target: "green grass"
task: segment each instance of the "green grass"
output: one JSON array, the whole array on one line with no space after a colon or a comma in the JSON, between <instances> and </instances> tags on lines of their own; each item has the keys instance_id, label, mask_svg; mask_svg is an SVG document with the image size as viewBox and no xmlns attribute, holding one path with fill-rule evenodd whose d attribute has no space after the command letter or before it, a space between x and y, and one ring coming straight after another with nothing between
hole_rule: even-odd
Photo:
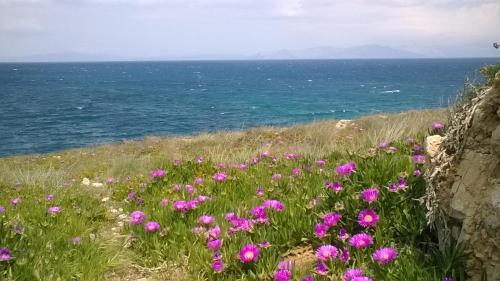
<instances>
[{"instance_id":1,"label":"green grass","mask_svg":"<svg viewBox=\"0 0 500 281\"><path fill-rule=\"evenodd\" d=\"M445 110L402 113L394 115L364 117L344 129L336 128L336 121L326 121L286 128L263 127L241 132L225 132L185 138L149 138L143 141L78 149L38 156L5 157L0 159L0 204L7 209L1 216L0 233L0 247L8 247L13 260L0 262L0 273L3 278L15 280L134 280L146 275L151 280L271 280L279 261L289 258L301 265L293 269L294 281L314 271L314 263L306 259L310 252L292 256L287 254L302 249L315 249L321 245L330 243L340 248L349 248L352 257L348 264L335 261L326 280L338 280L347 267L359 267L376 280L440 280L445 276L453 276L457 280L463 280L463 249L451 248L443 253L436 251L434 234L426 227L424 208L417 200L423 195L425 186L422 177L411 176L415 167L410 158L412 147L403 141L410 135L421 143L432 121L445 120ZM381 216L378 225L365 231L373 235L376 244L365 250L354 250L335 236L339 228L344 226L351 235L364 230L357 222L357 213L368 205L359 199L359 191L377 185L381 191L379 200L371 206ZM201 214L213 215L221 228L223 237L222 256L226 266L224 272L216 275L210 267L211 251L207 249L205 237L191 233ZM252 231L228 236L229 223L223 215L232 211L243 217L250 218L252 209L260 205L266 198L280 200L287 207L283 212L268 211L269 225L256 225ZM196 186L196 195L207 195L212 199L183 214L172 209L172 201L194 197L188 193L174 191L173 184L193 184L194 177L203 177L204 185ZM143 210L149 219L160 222L161 228L157 233L145 233L143 225L133 226L126 223L118 234L111 230L120 224L111 209L120 209L127 215L134 210ZM272 246L261 250L260 261L244 266L236 256L244 243L258 243L268 240ZM341 212L342 220L325 239L315 238L314 229L322 214L334 211ZM383 246L396 247L400 255L394 262L381 266L371 259L372 250ZM280 158L275 164L268 157L244 170L230 168L230 164L245 162L265 150ZM348 161L355 161L359 167L353 175L343 178L335 174L334 167ZM226 182L216 183L211 178L218 162L224 162L229 177ZM386 187L400 177L407 178L409 186L405 192L391 193ZM114 183L99 187L87 187L80 184L84 176L95 182L105 182L108 177L114 177ZM324 188L326 179L341 181L345 189L339 194ZM374 154L367 150L383 141L398 148L396 154L378 149ZM168 175L160 181L153 181L148 173L155 168L165 169ZM46 210L53 205L59 205L63 210L53 217ZM132 190L141 198L142 204L126 198ZM284 159L284 152L298 153L301 157L291 160ZM326 159L326 166L321 170L314 164L317 159ZM19 196L23 202L14 207L8 200ZM278 183L271 181L273 173L280 173L283 177ZM266 192L262 198L256 195L257 186L262 186ZM298 176L291 176L291 170L297 167L303 172ZM194 159L202 154L206 160L200 165ZM48 193L56 196L52 202L45 200ZM182 159L182 165L173 165L172 159ZM165 198L171 202L166 206L158 204ZM74 237L81 237L81 243L72 243ZM22 226L22 233L16 233L16 226ZM105 203L103 197L112 198Z\"/></svg>"}]
</instances>

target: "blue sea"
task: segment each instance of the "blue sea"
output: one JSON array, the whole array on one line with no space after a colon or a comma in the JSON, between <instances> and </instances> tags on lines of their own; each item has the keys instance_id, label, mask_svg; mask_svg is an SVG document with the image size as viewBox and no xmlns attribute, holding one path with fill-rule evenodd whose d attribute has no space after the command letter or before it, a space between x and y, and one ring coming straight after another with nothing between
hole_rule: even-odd
<instances>
[{"instance_id":1,"label":"blue sea","mask_svg":"<svg viewBox=\"0 0 500 281\"><path fill-rule=\"evenodd\" d=\"M263 125L286 125L325 119L351 119L359 116L381 112L397 112L414 109L445 107L453 101L467 77L476 78L480 67L500 59L477 59L352 60L231 61L145 62L67 63L0 63L0 156L49 152L69 148L141 138L151 135L183 135L209 131L242 129Z\"/></svg>"}]
</instances>

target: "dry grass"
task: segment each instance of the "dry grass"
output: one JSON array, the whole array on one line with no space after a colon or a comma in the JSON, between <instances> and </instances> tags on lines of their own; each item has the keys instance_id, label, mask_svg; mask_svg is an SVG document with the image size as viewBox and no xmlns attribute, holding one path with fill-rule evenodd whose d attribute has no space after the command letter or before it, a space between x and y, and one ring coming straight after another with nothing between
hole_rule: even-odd
<instances>
[{"instance_id":1,"label":"dry grass","mask_svg":"<svg viewBox=\"0 0 500 281\"><path fill-rule=\"evenodd\" d=\"M365 116L356 120L345 128L337 128L335 120L316 122L288 127L260 127L243 131L207 133L189 137L148 137L141 141L133 141L68 150L42 155L19 156L0 158L0 184L11 185L18 181L24 184L42 186L60 186L69 185L75 181L80 181L83 176L104 182L107 177L121 178L130 175L144 174L156 167L163 161L177 159L192 159L199 155L221 162L235 162L247 160L252 156L266 150L279 155L288 151L292 151L311 156L321 156L333 151L361 151L382 141L390 141L421 132L425 132L433 121L446 119L446 109L437 110L411 111L397 114Z\"/></svg>"}]
</instances>

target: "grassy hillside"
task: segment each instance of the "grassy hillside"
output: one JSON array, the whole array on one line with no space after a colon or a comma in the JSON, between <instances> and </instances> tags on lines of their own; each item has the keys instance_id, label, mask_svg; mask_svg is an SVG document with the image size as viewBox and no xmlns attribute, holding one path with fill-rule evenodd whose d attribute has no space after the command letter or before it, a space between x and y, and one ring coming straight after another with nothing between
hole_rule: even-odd
<instances>
[{"instance_id":1,"label":"grassy hillside","mask_svg":"<svg viewBox=\"0 0 500 281\"><path fill-rule=\"evenodd\" d=\"M149 138L139 141L77 149L44 155L0 158L0 249L0 275L15 280L166 280L283 280L309 278L316 280L352 280L344 276L352 268L363 270L363 276L378 280L440 280L449 275L461 281L460 252L450 248L447 254L437 254L432 232L426 227L424 209L417 200L424 193L423 168L418 155L423 153L419 146L434 121L445 121L445 110L434 110L364 117L352 122L325 121L285 128L264 127L238 132L224 132L181 138Z\"/></svg>"}]
</instances>

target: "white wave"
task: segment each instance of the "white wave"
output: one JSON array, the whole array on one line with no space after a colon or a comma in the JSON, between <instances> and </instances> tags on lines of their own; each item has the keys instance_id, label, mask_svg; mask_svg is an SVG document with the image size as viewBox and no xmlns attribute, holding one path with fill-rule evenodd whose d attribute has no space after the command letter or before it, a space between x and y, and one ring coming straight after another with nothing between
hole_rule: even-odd
<instances>
[{"instance_id":1,"label":"white wave","mask_svg":"<svg viewBox=\"0 0 500 281\"><path fill-rule=\"evenodd\" d=\"M387 91L383 91L380 93L400 93L400 90L389 90Z\"/></svg>"}]
</instances>

